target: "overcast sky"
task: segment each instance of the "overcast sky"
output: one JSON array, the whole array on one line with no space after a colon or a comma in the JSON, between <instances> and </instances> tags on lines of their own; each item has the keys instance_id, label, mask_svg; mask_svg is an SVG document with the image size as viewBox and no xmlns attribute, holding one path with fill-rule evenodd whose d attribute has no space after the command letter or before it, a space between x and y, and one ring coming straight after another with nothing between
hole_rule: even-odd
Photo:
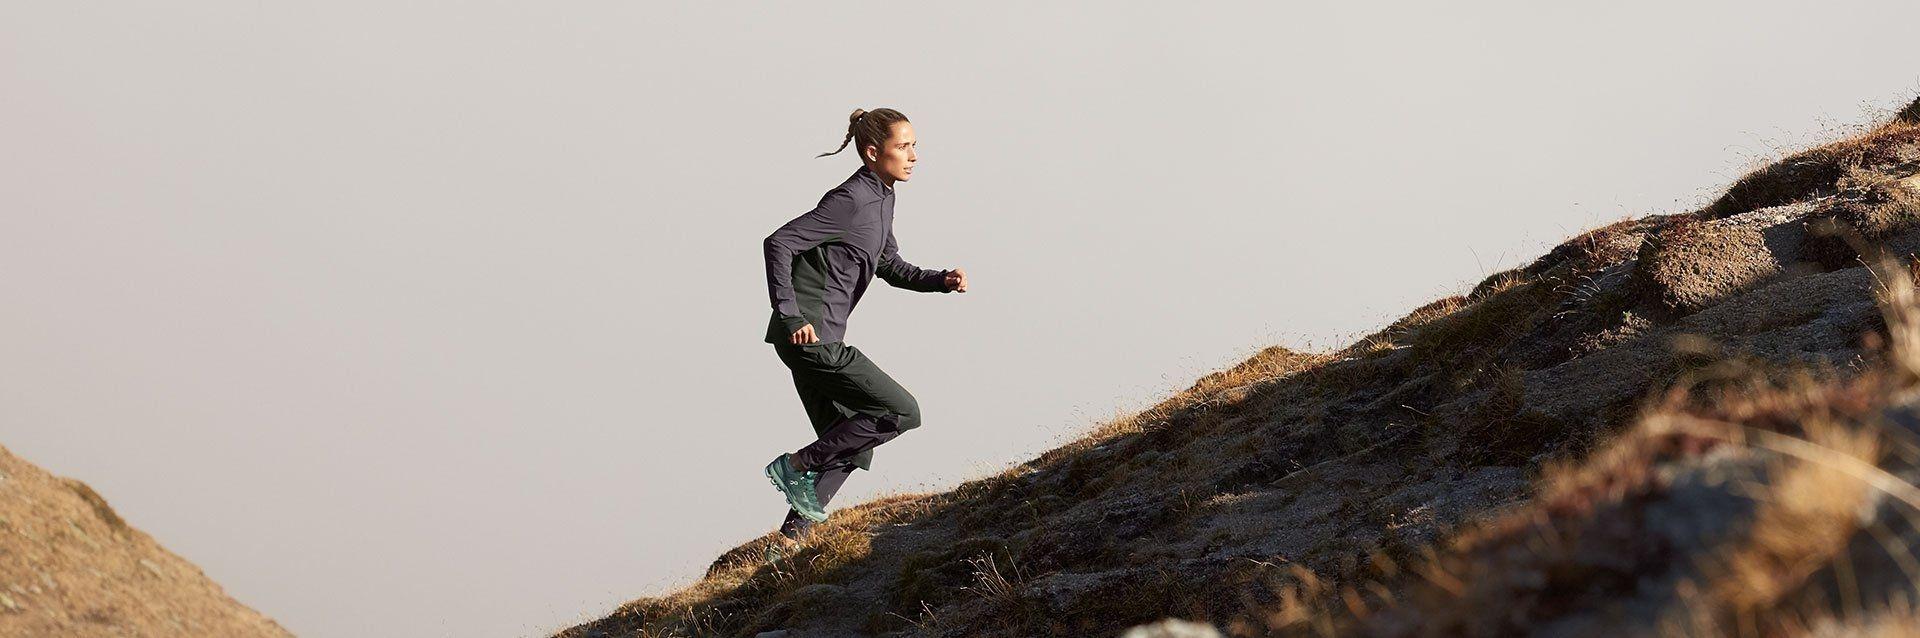
<instances>
[{"instance_id":1,"label":"overcast sky","mask_svg":"<svg viewBox=\"0 0 1920 638\"><path fill-rule=\"evenodd\" d=\"M541 635L692 582L719 552L776 528L786 508L759 468L812 437L787 371L762 339L769 309L759 242L858 167L851 153L814 159L839 144L852 108L897 107L914 120L921 158L912 182L899 184L895 230L904 258L924 268L965 267L969 293L918 294L873 283L846 336L920 399L925 426L882 447L833 502L836 509L891 491L942 490L1022 461L1114 416L1144 407L1263 346L1334 347L1600 223L1697 206L1756 162L1878 119L1920 91L1914 3L1616 3L1346 4L1316 9L1190 3L753 5L610 2L19 2L0 2L0 446L58 473L88 481L128 520L201 567L232 594L305 637Z\"/></svg>"}]
</instances>

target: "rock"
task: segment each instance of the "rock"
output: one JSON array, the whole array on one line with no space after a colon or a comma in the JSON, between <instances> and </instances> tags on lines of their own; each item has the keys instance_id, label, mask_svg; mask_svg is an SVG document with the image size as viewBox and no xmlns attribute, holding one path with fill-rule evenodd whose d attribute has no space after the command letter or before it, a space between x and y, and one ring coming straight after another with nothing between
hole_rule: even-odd
<instances>
[{"instance_id":1,"label":"rock","mask_svg":"<svg viewBox=\"0 0 1920 638\"><path fill-rule=\"evenodd\" d=\"M1771 253L1761 228L1743 224L1688 220L1676 224L1645 243L1640 250L1639 264L1634 274L1646 290L1668 308L1684 313L1696 312L1742 290L1749 288L1780 272L1780 265Z\"/></svg>"},{"instance_id":2,"label":"rock","mask_svg":"<svg viewBox=\"0 0 1920 638\"><path fill-rule=\"evenodd\" d=\"M1859 254L1847 237L1870 244L1886 244L1898 254L1912 253L1910 247L1893 245L1892 239L1920 228L1920 179L1913 176L1902 177L1863 171L1849 171L1837 186L1840 192L1826 208L1809 217L1805 222L1806 230L1801 249L1805 259L1828 269L1844 268L1858 265Z\"/></svg>"},{"instance_id":3,"label":"rock","mask_svg":"<svg viewBox=\"0 0 1920 638\"><path fill-rule=\"evenodd\" d=\"M1173 618L1168 618L1158 622L1135 626L1125 631L1120 638L1222 638L1222 634L1212 625Z\"/></svg>"},{"instance_id":4,"label":"rock","mask_svg":"<svg viewBox=\"0 0 1920 638\"><path fill-rule=\"evenodd\" d=\"M804 600L810 602L823 602L840 596L845 593L845 587L824 583L816 583L801 587L793 591L791 595L795 600Z\"/></svg>"}]
</instances>

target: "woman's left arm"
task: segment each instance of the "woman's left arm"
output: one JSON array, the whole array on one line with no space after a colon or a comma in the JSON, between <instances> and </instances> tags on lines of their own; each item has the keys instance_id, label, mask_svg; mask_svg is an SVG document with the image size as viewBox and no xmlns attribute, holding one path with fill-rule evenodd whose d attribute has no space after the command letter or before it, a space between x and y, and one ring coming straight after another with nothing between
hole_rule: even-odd
<instances>
[{"instance_id":1,"label":"woman's left arm","mask_svg":"<svg viewBox=\"0 0 1920 638\"><path fill-rule=\"evenodd\" d=\"M889 227L885 245L876 268L876 274L895 287L921 292L952 292L946 282L949 271L921 268L910 263L898 255L898 247L891 229Z\"/></svg>"}]
</instances>

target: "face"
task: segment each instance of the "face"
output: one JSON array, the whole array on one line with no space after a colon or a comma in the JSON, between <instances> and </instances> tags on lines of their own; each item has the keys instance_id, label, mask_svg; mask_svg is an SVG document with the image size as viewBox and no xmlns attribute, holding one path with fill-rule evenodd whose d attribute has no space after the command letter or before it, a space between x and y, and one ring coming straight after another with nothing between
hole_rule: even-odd
<instances>
[{"instance_id":1,"label":"face","mask_svg":"<svg viewBox=\"0 0 1920 638\"><path fill-rule=\"evenodd\" d=\"M890 138L879 148L867 147L866 151L869 164L875 172L896 181L904 182L910 179L914 164L917 162L916 141L910 122L898 122L893 125Z\"/></svg>"}]
</instances>

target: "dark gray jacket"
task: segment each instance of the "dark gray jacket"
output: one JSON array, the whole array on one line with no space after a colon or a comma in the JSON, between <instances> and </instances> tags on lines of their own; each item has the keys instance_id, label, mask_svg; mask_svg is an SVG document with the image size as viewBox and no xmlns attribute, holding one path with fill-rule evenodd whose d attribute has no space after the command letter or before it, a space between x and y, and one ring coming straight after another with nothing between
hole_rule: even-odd
<instances>
[{"instance_id":1,"label":"dark gray jacket","mask_svg":"<svg viewBox=\"0 0 1920 638\"><path fill-rule=\"evenodd\" d=\"M793 219L771 233L763 242L772 312L765 337L767 343L788 343L791 334L811 322L821 343L843 340L849 315L876 274L894 287L923 292L951 292L943 282L948 271L920 268L900 258L892 230L894 211L894 189L883 184L875 173L863 165L839 185L825 193L814 209Z\"/></svg>"}]
</instances>

